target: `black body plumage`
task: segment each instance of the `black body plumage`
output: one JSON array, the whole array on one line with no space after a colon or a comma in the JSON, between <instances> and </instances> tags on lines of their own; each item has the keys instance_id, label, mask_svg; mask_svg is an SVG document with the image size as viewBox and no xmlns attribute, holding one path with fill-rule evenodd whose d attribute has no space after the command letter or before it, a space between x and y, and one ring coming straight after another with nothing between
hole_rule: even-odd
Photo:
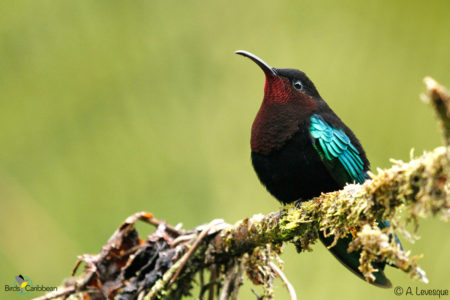
<instances>
[{"instance_id":1,"label":"black body plumage","mask_svg":"<svg viewBox=\"0 0 450 300\"><path fill-rule=\"evenodd\" d=\"M251 151L252 164L261 182L274 197L282 203L287 204L296 201L308 200L323 193L341 189L344 185L337 181L329 170L324 164L322 159L313 145L314 144L309 129L312 122L308 119L303 120L299 120L298 130L285 143L281 148L273 149L269 154L263 154ZM342 122L328 106L324 103L319 111L322 117L330 124L334 124L334 127L341 129L348 135L352 143L360 151L360 157L365 163L365 171L368 170L369 162L361 145L349 128L342 123ZM337 174L342 171L336 168L335 173Z\"/></svg>"},{"instance_id":2,"label":"black body plumage","mask_svg":"<svg viewBox=\"0 0 450 300\"><path fill-rule=\"evenodd\" d=\"M336 190L340 188L329 173L325 167L316 151L313 147L308 129L309 122L303 121L298 130L286 143L282 148L274 150L267 155L254 152L251 153L252 163L255 170L261 182L276 199L285 204L297 201L308 200L325 192Z\"/></svg>"}]
</instances>

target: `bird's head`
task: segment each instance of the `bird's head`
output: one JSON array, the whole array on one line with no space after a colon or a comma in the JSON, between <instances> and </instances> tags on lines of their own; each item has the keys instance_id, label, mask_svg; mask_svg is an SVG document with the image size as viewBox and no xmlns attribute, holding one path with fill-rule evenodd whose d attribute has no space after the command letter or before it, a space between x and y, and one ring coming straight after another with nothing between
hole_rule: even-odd
<instances>
[{"instance_id":1,"label":"bird's head","mask_svg":"<svg viewBox=\"0 0 450 300\"><path fill-rule=\"evenodd\" d=\"M299 124L311 116L315 112L326 107L326 104L321 98L314 85L308 77L303 72L293 69L279 69L271 67L260 58L246 51L240 50L235 53L249 58L259 66L265 74L266 79L264 91L264 98L252 126L251 141L252 152L264 154L268 154L275 149L282 147L299 129Z\"/></svg>"},{"instance_id":2,"label":"bird's head","mask_svg":"<svg viewBox=\"0 0 450 300\"><path fill-rule=\"evenodd\" d=\"M272 104L282 104L293 103L300 104L302 103L309 106L314 106L316 99L320 99L320 95L311 80L306 75L304 72L294 69L279 69L271 67L260 58L253 54L243 50L239 50L234 53L247 57L257 64L263 71L265 73L266 79L264 91L264 102Z\"/></svg>"}]
</instances>

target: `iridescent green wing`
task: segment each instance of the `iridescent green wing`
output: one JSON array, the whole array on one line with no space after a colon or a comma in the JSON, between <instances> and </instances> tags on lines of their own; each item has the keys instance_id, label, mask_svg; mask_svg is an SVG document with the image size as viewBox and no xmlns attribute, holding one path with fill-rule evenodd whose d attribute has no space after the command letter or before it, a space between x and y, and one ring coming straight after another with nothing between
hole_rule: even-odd
<instances>
[{"instance_id":1,"label":"iridescent green wing","mask_svg":"<svg viewBox=\"0 0 450 300\"><path fill-rule=\"evenodd\" d=\"M333 178L342 186L348 183L353 182L362 183L367 177L363 160L361 159L359 151L352 144L348 136L342 130L334 128L329 124L320 116L316 114L311 117L310 133L313 139L313 144L321 159ZM347 250L352 239L351 234L338 240L336 245L328 250L345 266L361 278L365 278L358 268L360 264L359 262L361 251L356 251L349 253ZM390 287L391 283L384 273L385 262L378 262L372 264L378 271L374 273L375 280L372 284L381 287ZM321 240L326 246L330 246L334 240L334 236L325 237L322 232L318 232ZM379 227L382 228L389 225L379 221ZM399 244L398 238L394 236Z\"/></svg>"},{"instance_id":2,"label":"iridescent green wing","mask_svg":"<svg viewBox=\"0 0 450 300\"><path fill-rule=\"evenodd\" d=\"M367 175L364 169L364 163L360 156L360 152L352 144L348 136L342 130L334 128L324 120L321 116L314 114L311 118L310 133L314 141L313 144L321 159L334 179L341 185L343 186L347 183L355 182L360 183L364 182L367 177Z\"/></svg>"}]
</instances>

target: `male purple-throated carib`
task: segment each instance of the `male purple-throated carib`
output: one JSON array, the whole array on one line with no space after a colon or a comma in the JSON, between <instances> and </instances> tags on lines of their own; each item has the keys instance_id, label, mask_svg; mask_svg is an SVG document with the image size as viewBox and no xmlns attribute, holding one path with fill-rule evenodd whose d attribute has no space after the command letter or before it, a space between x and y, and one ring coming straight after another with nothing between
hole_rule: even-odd
<instances>
[{"instance_id":1,"label":"male purple-throated carib","mask_svg":"<svg viewBox=\"0 0 450 300\"><path fill-rule=\"evenodd\" d=\"M303 72L295 69L280 69L271 67L258 57L246 51L240 50L235 53L249 58L262 69L266 77L263 100L252 126L251 135L251 156L253 166L261 182L274 197L284 204L311 199L323 193L341 189L348 183L356 182L361 184L368 176L369 162L360 143L352 131L346 126L321 97L313 83ZM348 236L339 240L335 246L329 249L340 262L360 278L365 278L358 269L360 252L347 253L348 246L352 239ZM373 266L379 270L374 275L376 280L371 284L386 288L391 287L391 283L384 273L386 262L378 262ZM320 240L326 245L331 245L334 237L326 237L319 231ZM379 222L381 227L388 226L388 223ZM396 242L400 243L396 236Z\"/></svg>"}]
</instances>

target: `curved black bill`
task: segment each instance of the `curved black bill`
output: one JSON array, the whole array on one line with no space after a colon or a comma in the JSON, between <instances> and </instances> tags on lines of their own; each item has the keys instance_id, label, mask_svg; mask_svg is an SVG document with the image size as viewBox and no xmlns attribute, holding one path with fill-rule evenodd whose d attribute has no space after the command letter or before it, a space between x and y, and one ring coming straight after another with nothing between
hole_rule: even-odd
<instances>
[{"instance_id":1,"label":"curved black bill","mask_svg":"<svg viewBox=\"0 0 450 300\"><path fill-rule=\"evenodd\" d=\"M277 76L277 74L276 69L271 67L261 59L255 55L251 53L244 50L237 50L239 51L235 51L235 53L249 58L253 61L267 74L271 74Z\"/></svg>"}]
</instances>

